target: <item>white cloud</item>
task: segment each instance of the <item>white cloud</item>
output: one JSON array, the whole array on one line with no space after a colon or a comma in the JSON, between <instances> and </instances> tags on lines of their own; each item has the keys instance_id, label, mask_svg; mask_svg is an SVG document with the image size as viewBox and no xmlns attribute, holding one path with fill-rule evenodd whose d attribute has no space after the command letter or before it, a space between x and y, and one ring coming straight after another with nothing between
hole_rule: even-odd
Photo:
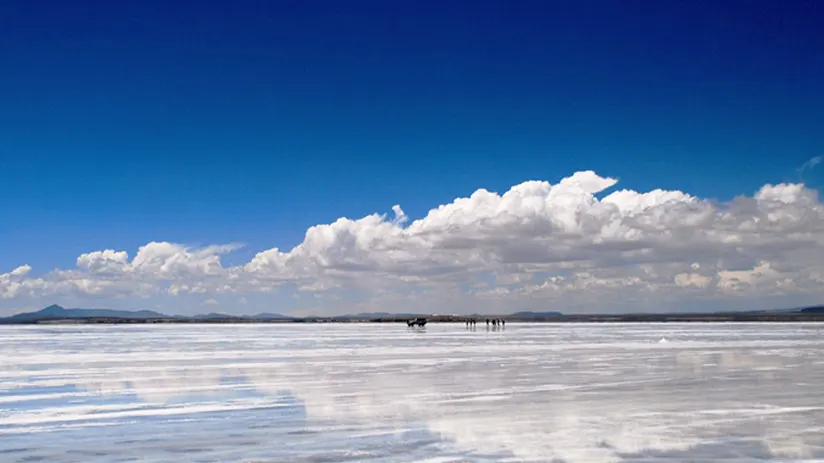
<instances>
[{"instance_id":1,"label":"white cloud","mask_svg":"<svg viewBox=\"0 0 824 463\"><path fill-rule=\"evenodd\" d=\"M248 263L224 268L220 256L240 248L235 244L195 247L156 241L141 247L130 261L127 251L105 250L81 254L74 269L54 271L38 278L31 277L27 265L0 276L0 298L40 298L46 303L61 295L108 297L168 297L172 308L176 297L236 293L243 301L250 295L295 292L298 301L304 296L330 313L369 310L414 310L460 312L554 309L563 311L672 310L766 299L788 304L821 297L824 272L824 211L817 192L800 184L765 185L751 196L742 196L723 204L679 191L653 190L646 193L623 189L604 195L618 180L584 170L558 182L526 181L501 195L483 189L430 210L426 216L412 222L399 205L392 206L393 216L374 214L358 219L343 218L309 228L302 243L287 252L274 248L258 252Z\"/></svg>"},{"instance_id":2,"label":"white cloud","mask_svg":"<svg viewBox=\"0 0 824 463\"><path fill-rule=\"evenodd\" d=\"M28 265L23 265L15 269L10 272L9 277L23 277L28 274L31 270L31 267Z\"/></svg>"},{"instance_id":3,"label":"white cloud","mask_svg":"<svg viewBox=\"0 0 824 463\"><path fill-rule=\"evenodd\" d=\"M693 273L681 273L676 276L674 280L676 284L681 287L685 287L694 286L700 288L705 288L711 283L712 279L709 277L703 276L699 274Z\"/></svg>"},{"instance_id":4,"label":"white cloud","mask_svg":"<svg viewBox=\"0 0 824 463\"><path fill-rule=\"evenodd\" d=\"M32 268L28 265L22 265L9 272L0 274L0 299L12 299L31 294L43 286L43 280L36 278L27 278Z\"/></svg>"},{"instance_id":5,"label":"white cloud","mask_svg":"<svg viewBox=\"0 0 824 463\"><path fill-rule=\"evenodd\" d=\"M127 270L129 266L128 259L128 253L125 251L117 252L109 249L81 254L77 259L77 267L83 269L92 274L112 274L120 273Z\"/></svg>"},{"instance_id":6,"label":"white cloud","mask_svg":"<svg viewBox=\"0 0 824 463\"><path fill-rule=\"evenodd\" d=\"M824 159L824 156L819 155L811 158L806 161L798 170L800 176L802 176L806 171L816 167L817 165L821 164Z\"/></svg>"}]
</instances>

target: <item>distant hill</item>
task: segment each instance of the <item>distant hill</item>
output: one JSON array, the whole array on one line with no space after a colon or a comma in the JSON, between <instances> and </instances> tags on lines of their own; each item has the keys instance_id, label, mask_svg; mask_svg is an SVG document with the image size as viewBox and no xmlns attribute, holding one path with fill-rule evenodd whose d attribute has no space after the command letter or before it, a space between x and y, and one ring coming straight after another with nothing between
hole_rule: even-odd
<instances>
[{"instance_id":1,"label":"distant hill","mask_svg":"<svg viewBox=\"0 0 824 463\"><path fill-rule=\"evenodd\" d=\"M824 306L811 306L809 307L780 308L749 310L725 310L713 312L717 314L732 315L752 314L754 315L767 314L765 315L774 314L811 313L824 313Z\"/></svg>"},{"instance_id":2,"label":"distant hill","mask_svg":"<svg viewBox=\"0 0 824 463\"><path fill-rule=\"evenodd\" d=\"M201 319L223 319L240 318L244 317L241 315L233 315L220 313L216 313L212 312L212 313L203 314L199 314L191 316L190 318Z\"/></svg>"},{"instance_id":3,"label":"distant hill","mask_svg":"<svg viewBox=\"0 0 824 463\"><path fill-rule=\"evenodd\" d=\"M65 308L55 304L38 311L18 314L0 319L0 324L55 322L62 320L85 320L92 323L143 323L147 322L180 323L248 323L269 321L274 323L285 322L311 322L326 321L347 323L374 322L389 322L422 317L438 322L463 322L468 317L482 319L492 316L483 314L463 315L439 315L415 313L370 312L335 316L317 316L295 317L274 313L259 313L255 315L235 315L220 313L209 313L190 316L176 315L172 316L149 310L125 310ZM763 321L818 320L824 313L824 305L787 309L775 309L703 313L663 313L566 315L557 311L521 311L502 316L510 320L518 320L526 322L544 322L629 321L671 321L716 320L728 319L734 321Z\"/></svg>"},{"instance_id":4,"label":"distant hill","mask_svg":"<svg viewBox=\"0 0 824 463\"><path fill-rule=\"evenodd\" d=\"M262 313L251 316L216 313L201 314L190 316L172 316L149 310L134 310L89 309L75 308L67 309L57 305L52 305L38 311L17 314L9 317L0 317L0 323L24 323L45 320L72 319L104 318L133 319L141 320L150 319L169 319L214 320L243 318L263 320L288 319L293 318L275 313Z\"/></svg>"},{"instance_id":5,"label":"distant hill","mask_svg":"<svg viewBox=\"0 0 824 463\"><path fill-rule=\"evenodd\" d=\"M824 313L824 306L817 306L813 307L807 307L800 310L801 313Z\"/></svg>"},{"instance_id":6,"label":"distant hill","mask_svg":"<svg viewBox=\"0 0 824 463\"><path fill-rule=\"evenodd\" d=\"M253 315L247 317L249 318L261 320L274 319L288 319L293 318L288 316L276 313L261 313Z\"/></svg>"},{"instance_id":7,"label":"distant hill","mask_svg":"<svg viewBox=\"0 0 824 463\"><path fill-rule=\"evenodd\" d=\"M747 310L724 310L711 312L717 314L739 314L737 315L746 314L785 314L802 312L804 309L792 308L786 309L785 307L780 309L769 309Z\"/></svg>"},{"instance_id":8,"label":"distant hill","mask_svg":"<svg viewBox=\"0 0 824 463\"><path fill-rule=\"evenodd\" d=\"M237 315L221 313L210 313L206 314L200 314L191 316L190 318L199 319L231 319L238 318L258 320L290 319L291 317L275 313L261 313L253 315Z\"/></svg>"},{"instance_id":9,"label":"distant hill","mask_svg":"<svg viewBox=\"0 0 824 463\"><path fill-rule=\"evenodd\" d=\"M348 319L362 319L385 318L403 318L416 317L427 316L424 314L400 313L378 312L363 312L365 313L350 314L335 316L331 318Z\"/></svg>"},{"instance_id":10,"label":"distant hill","mask_svg":"<svg viewBox=\"0 0 824 463\"><path fill-rule=\"evenodd\" d=\"M52 305L36 312L22 313L4 318L0 318L0 321L7 322L23 322L39 320L83 318L121 318L144 319L166 319L174 317L157 312L146 310L131 311L123 310L97 309L87 309L75 308L67 309L57 305Z\"/></svg>"}]
</instances>

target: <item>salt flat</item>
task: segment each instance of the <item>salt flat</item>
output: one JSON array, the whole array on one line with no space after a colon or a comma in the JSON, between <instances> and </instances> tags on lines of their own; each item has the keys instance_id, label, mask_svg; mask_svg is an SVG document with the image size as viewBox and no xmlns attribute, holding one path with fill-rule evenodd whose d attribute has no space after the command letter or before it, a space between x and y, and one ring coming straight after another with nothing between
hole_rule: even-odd
<instances>
[{"instance_id":1,"label":"salt flat","mask_svg":"<svg viewBox=\"0 0 824 463\"><path fill-rule=\"evenodd\" d=\"M264 325L0 326L0 462L115 462L119 461L264 462L487 462L824 461L824 324L511 324L499 331L467 330L463 325L431 324L421 331L398 324Z\"/></svg>"}]
</instances>

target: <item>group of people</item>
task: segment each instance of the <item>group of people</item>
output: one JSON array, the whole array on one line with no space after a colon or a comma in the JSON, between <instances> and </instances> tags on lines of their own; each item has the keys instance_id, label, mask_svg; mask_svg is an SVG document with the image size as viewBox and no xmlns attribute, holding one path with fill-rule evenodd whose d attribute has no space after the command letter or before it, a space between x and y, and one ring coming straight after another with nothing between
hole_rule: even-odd
<instances>
[{"instance_id":1,"label":"group of people","mask_svg":"<svg viewBox=\"0 0 824 463\"><path fill-rule=\"evenodd\" d=\"M488 329L490 325L494 328L501 327L501 328L505 327L505 319L491 319L487 318L485 321ZM466 321L467 328L474 327L478 321L472 319Z\"/></svg>"}]
</instances>

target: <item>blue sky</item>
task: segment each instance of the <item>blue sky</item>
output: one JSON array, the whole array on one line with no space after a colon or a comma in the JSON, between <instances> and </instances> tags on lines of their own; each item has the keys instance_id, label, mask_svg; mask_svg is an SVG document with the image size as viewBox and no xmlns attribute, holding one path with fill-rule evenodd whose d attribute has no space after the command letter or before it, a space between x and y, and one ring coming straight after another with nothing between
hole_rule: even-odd
<instances>
[{"instance_id":1,"label":"blue sky","mask_svg":"<svg viewBox=\"0 0 824 463\"><path fill-rule=\"evenodd\" d=\"M500 193L525 180L557 181L584 169L621 180L619 187L643 192L658 188L683 191L709 200L727 201L738 195L753 195L764 183L799 182L799 166L824 152L824 34L819 30L824 7L816 2L661 2L629 1L325 2L139 2L129 5L106 2L4 2L0 9L0 187L6 200L0 203L0 274L27 263L35 275L73 267L79 254L105 249L126 250L132 258L138 247L155 240L197 246L240 242L246 246L223 258L224 266L243 265L259 252L276 246L285 252L302 241L307 228L343 217L358 218L399 205L413 219L482 187ZM810 168L802 176L809 187L821 187L821 169Z\"/></svg>"}]
</instances>

